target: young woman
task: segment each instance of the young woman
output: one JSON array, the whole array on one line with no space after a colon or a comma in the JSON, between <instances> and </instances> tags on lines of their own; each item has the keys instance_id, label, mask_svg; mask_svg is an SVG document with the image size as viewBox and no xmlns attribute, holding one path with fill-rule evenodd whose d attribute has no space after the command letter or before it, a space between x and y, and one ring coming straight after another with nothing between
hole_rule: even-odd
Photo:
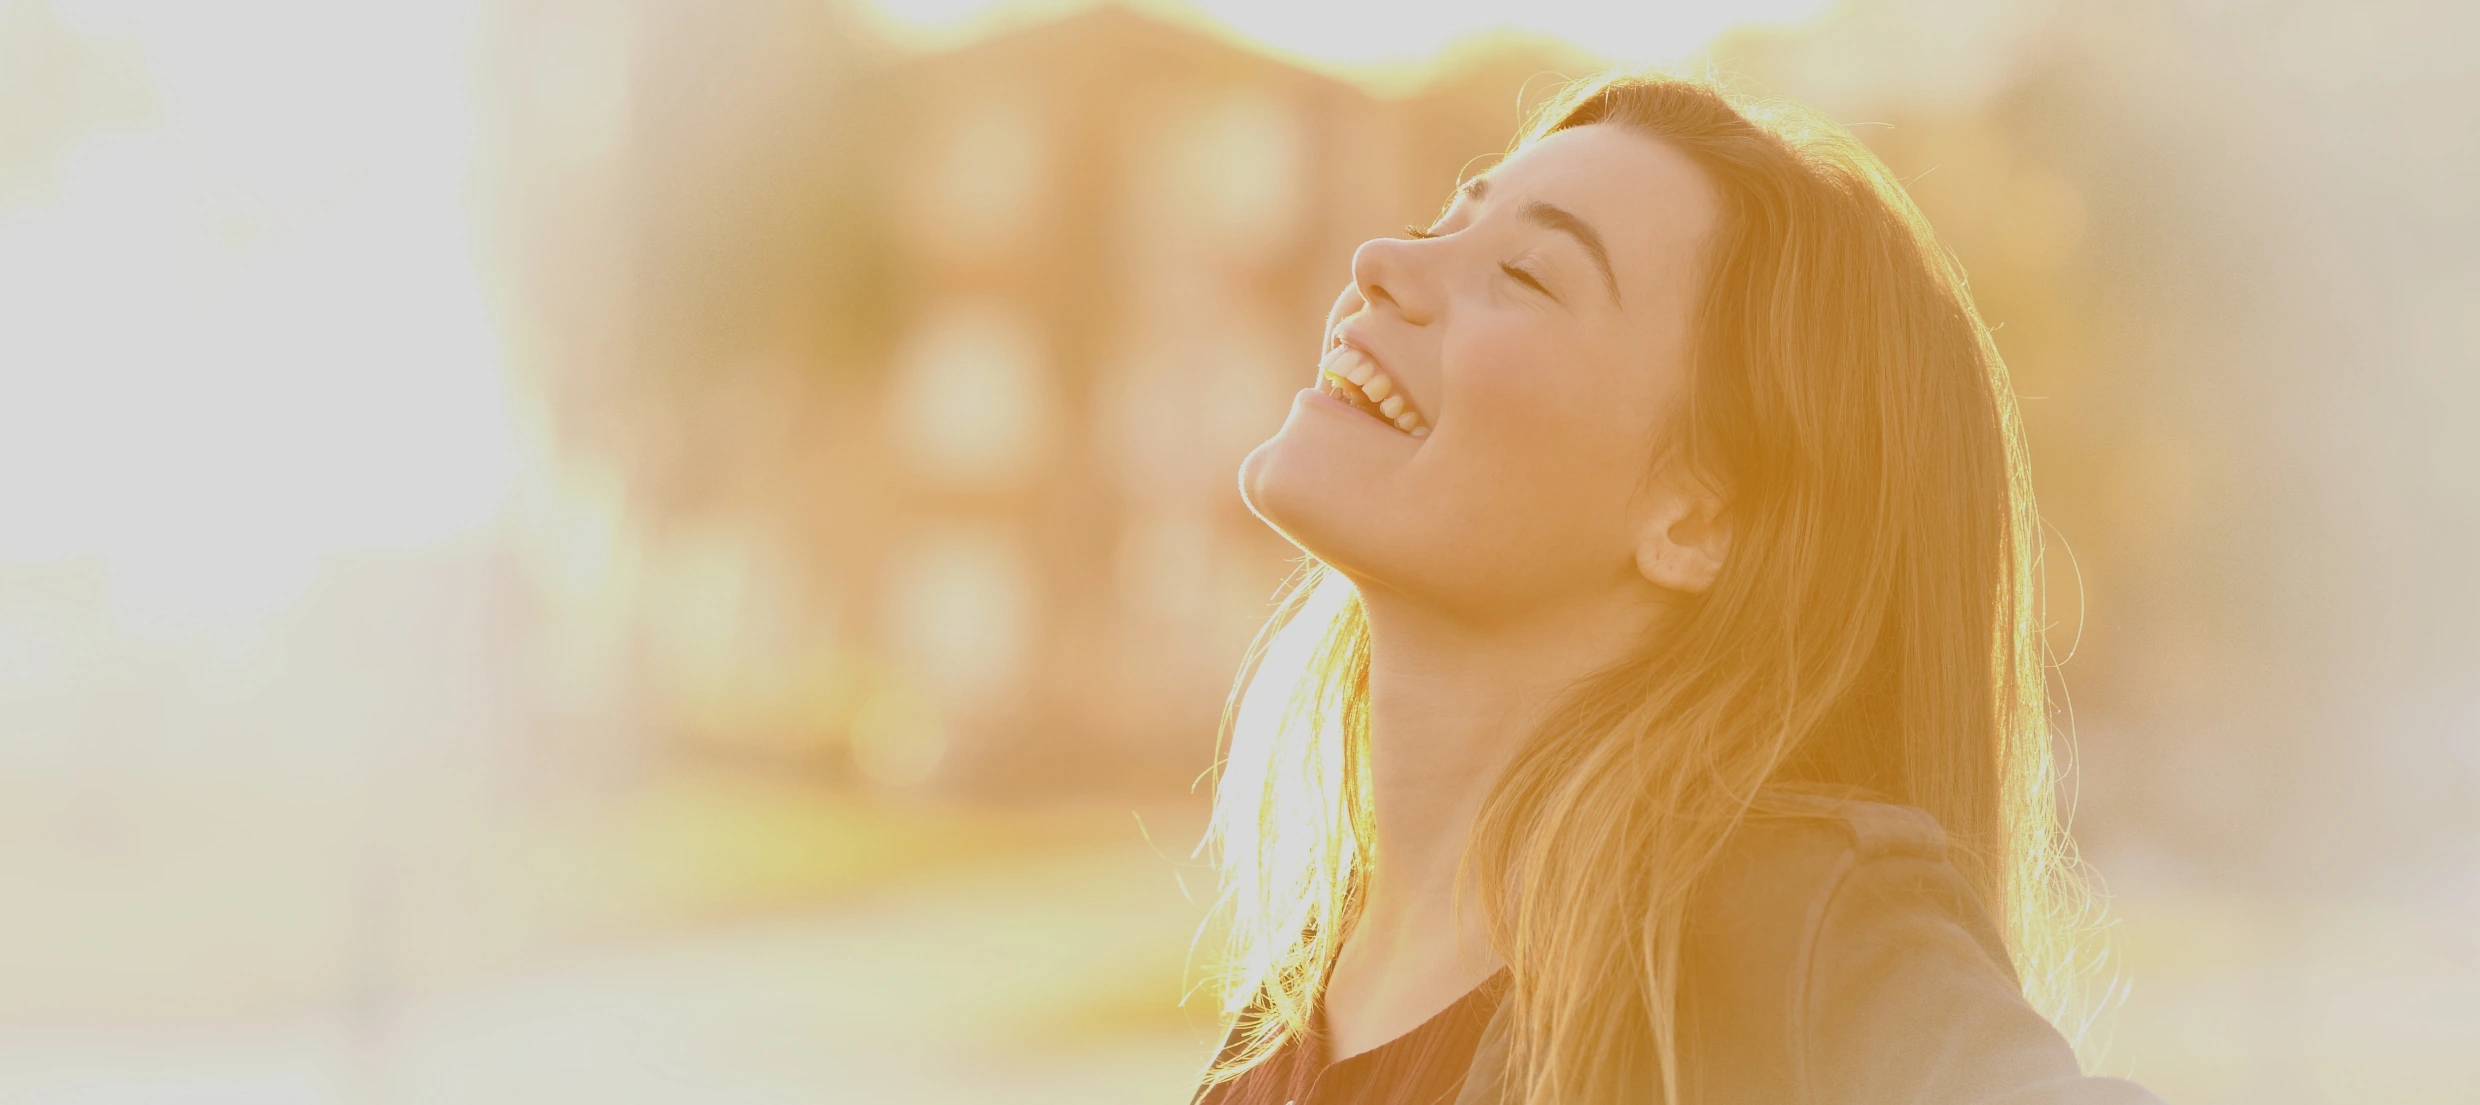
<instances>
[{"instance_id":1,"label":"young woman","mask_svg":"<svg viewBox=\"0 0 2480 1105\"><path fill-rule=\"evenodd\" d=\"M1210 1103L2152 1102L2134 1083L2089 1077L2035 1002L2062 997L2080 908L2057 820L2034 590L2037 525L2007 376L1956 266L1886 169L1844 131L1793 109L1750 106L1703 82L1614 76L1569 89L1495 168L1465 184L1435 226L1362 245L1331 323L1318 379L1240 472L1247 502L1312 558L1242 673L1213 830L1226 876L1233 1028L1198 1097Z\"/></svg>"}]
</instances>

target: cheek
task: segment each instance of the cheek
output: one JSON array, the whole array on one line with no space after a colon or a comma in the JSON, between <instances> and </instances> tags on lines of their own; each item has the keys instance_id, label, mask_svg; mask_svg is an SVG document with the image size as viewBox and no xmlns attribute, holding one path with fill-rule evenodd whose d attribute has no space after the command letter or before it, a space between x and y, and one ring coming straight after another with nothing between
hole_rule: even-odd
<instances>
[{"instance_id":1,"label":"cheek","mask_svg":"<svg viewBox=\"0 0 2480 1105\"><path fill-rule=\"evenodd\" d=\"M1444 445L1427 475L1424 498L1461 536L1453 564L1441 567L1462 579L1492 581L1487 590L1518 606L1552 601L1549 596L1578 588L1593 589L1631 572L1634 544L1632 513L1648 457L1649 405L1658 398L1647 375L1620 372L1618 358L1577 338L1511 332L1477 336L1449 353L1447 407L1435 440Z\"/></svg>"},{"instance_id":2,"label":"cheek","mask_svg":"<svg viewBox=\"0 0 2480 1105\"><path fill-rule=\"evenodd\" d=\"M1650 408L1657 398L1644 375L1621 372L1610 352L1559 335L1512 331L1482 336L1468 346L1459 366L1452 366L1457 436L1477 446L1470 458L1495 473L1524 481L1520 493L1615 510L1632 491L1645 450Z\"/></svg>"}]
</instances>

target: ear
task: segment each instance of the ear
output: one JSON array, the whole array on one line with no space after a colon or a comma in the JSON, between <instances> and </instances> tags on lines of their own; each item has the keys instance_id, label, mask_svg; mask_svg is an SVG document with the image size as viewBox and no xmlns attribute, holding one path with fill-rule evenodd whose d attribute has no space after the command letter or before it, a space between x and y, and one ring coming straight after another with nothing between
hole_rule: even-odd
<instances>
[{"instance_id":1,"label":"ear","mask_svg":"<svg viewBox=\"0 0 2480 1105\"><path fill-rule=\"evenodd\" d=\"M1683 487L1666 482L1657 489L1635 547L1635 563L1641 575L1656 586L1671 591L1699 594L1711 587L1726 560L1733 533L1722 496L1700 486Z\"/></svg>"}]
</instances>

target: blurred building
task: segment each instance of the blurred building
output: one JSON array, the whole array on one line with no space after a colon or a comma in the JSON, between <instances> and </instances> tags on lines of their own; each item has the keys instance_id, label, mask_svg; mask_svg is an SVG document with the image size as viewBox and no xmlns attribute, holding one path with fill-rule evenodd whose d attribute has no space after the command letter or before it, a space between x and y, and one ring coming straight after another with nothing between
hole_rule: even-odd
<instances>
[{"instance_id":1,"label":"blurred building","mask_svg":"<svg viewBox=\"0 0 2480 1105\"><path fill-rule=\"evenodd\" d=\"M956 740L954 769L989 781L1054 788L1122 776L1188 776L1204 769L1223 691L1282 574L1287 547L1248 514L1233 488L1239 459L1272 431L1313 369L1319 327L1352 242L1393 207L1399 170L1380 107L1357 90L1185 29L1108 7L898 67L870 84L875 133L863 143L886 228L893 288L875 395L881 510L853 521L845 594L869 641L911 679Z\"/></svg>"},{"instance_id":2,"label":"blurred building","mask_svg":"<svg viewBox=\"0 0 2480 1105\"><path fill-rule=\"evenodd\" d=\"M686 751L902 787L936 785L1023 793L1184 783L1206 768L1228 684L1293 555L1238 499L1235 470L1312 377L1319 329L1357 243L1436 209L1473 134L1406 129L1406 108L1210 34L1108 5L927 57L887 60L827 8L754 5L719 24L667 3L547 10L537 30L615 46L621 139L603 169L558 188L521 172L522 227L573 227L576 241L532 243L537 285L576 309L541 326L550 420L562 454L542 517L571 520L540 540L550 593L584 592L560 623L596 622L602 645L554 630L543 649L562 668L592 667L573 730L651 719L649 755ZM595 102L588 65L535 94L555 103ZM580 120L558 119L542 138L574 143Z\"/></svg>"}]
</instances>

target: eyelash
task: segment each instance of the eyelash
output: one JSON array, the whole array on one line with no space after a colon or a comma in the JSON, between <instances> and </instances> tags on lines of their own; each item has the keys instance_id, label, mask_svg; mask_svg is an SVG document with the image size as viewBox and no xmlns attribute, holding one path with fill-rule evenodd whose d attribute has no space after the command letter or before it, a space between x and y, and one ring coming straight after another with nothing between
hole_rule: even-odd
<instances>
[{"instance_id":1,"label":"eyelash","mask_svg":"<svg viewBox=\"0 0 2480 1105\"><path fill-rule=\"evenodd\" d=\"M1544 284L1530 272L1510 263L1501 263L1500 269L1511 277L1546 296L1552 295ZM1441 236L1434 231L1414 225L1406 225L1405 230L1406 236L1413 240L1424 240Z\"/></svg>"}]
</instances>

